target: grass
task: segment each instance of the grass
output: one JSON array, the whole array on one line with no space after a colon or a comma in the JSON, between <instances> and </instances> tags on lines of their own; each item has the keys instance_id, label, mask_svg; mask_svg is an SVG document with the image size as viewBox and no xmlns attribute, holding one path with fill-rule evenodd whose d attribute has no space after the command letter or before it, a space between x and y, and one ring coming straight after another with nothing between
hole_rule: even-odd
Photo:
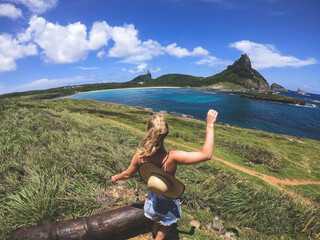
<instances>
[{"instance_id":1,"label":"grass","mask_svg":"<svg viewBox=\"0 0 320 240\"><path fill-rule=\"evenodd\" d=\"M140 131L145 131L147 121L152 112L148 110L88 100L63 99L55 100L34 100L28 97L12 99L4 99L0 101L0 131L1 135L0 144L0 239L10 239L12 231L18 227L28 227L47 222L88 216L108 210L119 204L107 194L111 186L110 176L126 169L143 135L135 130L121 126L108 120L126 124ZM238 239L317 239L320 231L320 209L316 206L307 204L292 196L286 194L258 179L233 169L219 162L211 161L199 165L181 166L176 175L186 184L186 191L181 200L184 211L200 221L202 228L216 215L223 219L227 228L231 231L236 228ZM319 141L221 125L217 125L215 130L216 142L214 155L250 169L278 177L287 177L320 180L319 157ZM178 144L201 148L205 134L205 122L167 115L167 119L170 127L170 131L166 145L167 149L185 149ZM185 233L191 229L184 215L177 225L181 235L189 239L211 239L218 236L197 229L192 236ZM144 194L147 189L137 175L125 183L128 189L136 189ZM301 190L303 195L312 198L319 186L308 185ZM128 204L131 200L121 201ZM247 165L251 161L255 165ZM311 174L306 169L312 169Z\"/></svg>"},{"instance_id":2,"label":"grass","mask_svg":"<svg viewBox=\"0 0 320 240\"><path fill-rule=\"evenodd\" d=\"M296 193L305 197L317 203L320 203L320 185L310 184L308 185L298 185L294 186L286 185L285 188Z\"/></svg>"}]
</instances>

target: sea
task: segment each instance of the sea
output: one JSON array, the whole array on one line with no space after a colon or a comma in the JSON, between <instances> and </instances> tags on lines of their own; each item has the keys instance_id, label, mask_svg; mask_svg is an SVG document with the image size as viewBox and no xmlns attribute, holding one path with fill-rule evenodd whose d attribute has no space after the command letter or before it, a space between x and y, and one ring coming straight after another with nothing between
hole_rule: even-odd
<instances>
[{"instance_id":1,"label":"sea","mask_svg":"<svg viewBox=\"0 0 320 240\"><path fill-rule=\"evenodd\" d=\"M320 140L320 95L309 93L310 96L302 96L293 91L285 92L279 92L280 94L303 99L307 102L306 106L293 105L269 102L242 97L237 93L233 92L223 92L195 89L173 88L167 88L146 88L124 89L111 90L81 93L66 97L76 99L90 99L105 102L111 102L126 105L150 108L157 112L163 110L173 114L202 120L206 120L206 114L209 109L214 109L219 112L217 122L228 125L277 133L312 139Z\"/></svg>"}]
</instances>

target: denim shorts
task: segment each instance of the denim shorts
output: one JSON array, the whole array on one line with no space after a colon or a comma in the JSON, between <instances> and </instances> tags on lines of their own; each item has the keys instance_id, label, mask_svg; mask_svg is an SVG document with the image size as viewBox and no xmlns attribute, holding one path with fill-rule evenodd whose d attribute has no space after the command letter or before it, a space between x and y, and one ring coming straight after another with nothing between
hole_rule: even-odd
<instances>
[{"instance_id":1,"label":"denim shorts","mask_svg":"<svg viewBox=\"0 0 320 240\"><path fill-rule=\"evenodd\" d=\"M169 226L174 223L178 221L178 220L181 216L181 212L179 199L167 199L165 196L156 194L152 192L149 190L144 206L144 215L148 218L152 220L154 220L159 217L160 219L159 223L164 226Z\"/></svg>"}]
</instances>

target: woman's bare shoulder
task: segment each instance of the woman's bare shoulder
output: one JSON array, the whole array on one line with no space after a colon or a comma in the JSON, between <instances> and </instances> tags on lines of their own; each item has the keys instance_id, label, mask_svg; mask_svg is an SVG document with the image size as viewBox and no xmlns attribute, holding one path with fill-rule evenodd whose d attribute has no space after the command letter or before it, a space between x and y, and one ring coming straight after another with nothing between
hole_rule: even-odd
<instances>
[{"instance_id":1,"label":"woman's bare shoulder","mask_svg":"<svg viewBox=\"0 0 320 240\"><path fill-rule=\"evenodd\" d=\"M184 157L187 153L187 152L179 150L171 150L170 152L170 156L172 160L177 160Z\"/></svg>"},{"instance_id":2,"label":"woman's bare shoulder","mask_svg":"<svg viewBox=\"0 0 320 240\"><path fill-rule=\"evenodd\" d=\"M141 151L140 150L136 152L134 156L135 157L140 157L141 153Z\"/></svg>"},{"instance_id":3,"label":"woman's bare shoulder","mask_svg":"<svg viewBox=\"0 0 320 240\"><path fill-rule=\"evenodd\" d=\"M142 151L138 151L138 153L137 151L133 157L132 161L133 161L137 164L141 164L142 163L141 152Z\"/></svg>"}]
</instances>

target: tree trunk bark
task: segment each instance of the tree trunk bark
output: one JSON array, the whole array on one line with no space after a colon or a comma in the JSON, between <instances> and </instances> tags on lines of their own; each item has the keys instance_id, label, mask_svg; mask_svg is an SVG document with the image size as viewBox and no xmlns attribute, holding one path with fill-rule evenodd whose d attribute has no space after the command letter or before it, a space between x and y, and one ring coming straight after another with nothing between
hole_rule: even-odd
<instances>
[{"instance_id":1,"label":"tree trunk bark","mask_svg":"<svg viewBox=\"0 0 320 240\"><path fill-rule=\"evenodd\" d=\"M130 206L126 206L103 213L87 217L75 219L48 223L28 229L18 229L13 233L12 240L77 240L75 239L86 240L127 239L134 236L151 231L151 221L144 216L143 206L144 202L140 202Z\"/></svg>"}]
</instances>

